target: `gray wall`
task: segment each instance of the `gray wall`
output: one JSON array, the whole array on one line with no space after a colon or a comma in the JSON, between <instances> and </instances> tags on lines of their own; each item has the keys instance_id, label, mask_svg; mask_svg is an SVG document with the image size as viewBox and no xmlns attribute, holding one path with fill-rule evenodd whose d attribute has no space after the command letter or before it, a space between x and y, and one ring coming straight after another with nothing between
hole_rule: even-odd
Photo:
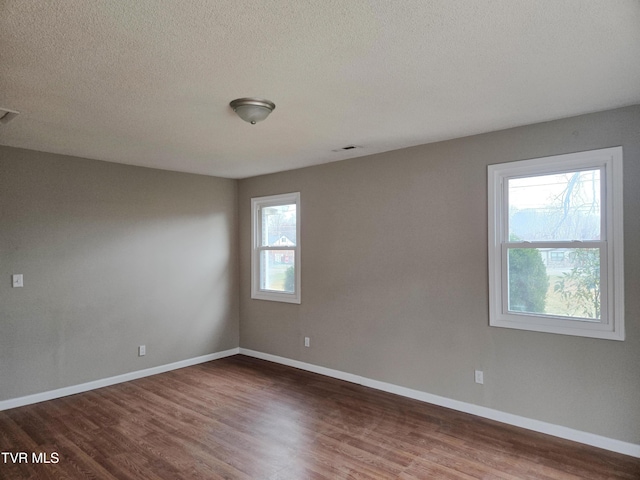
<instances>
[{"instance_id":1,"label":"gray wall","mask_svg":"<svg viewBox=\"0 0 640 480\"><path fill-rule=\"evenodd\" d=\"M156 170L9 148L0 146L0 400L63 387L238 347L237 243L237 181ZM11 288L12 273L24 273L24 288ZM147 356L137 357L137 345L147 344Z\"/></svg>"},{"instance_id":2,"label":"gray wall","mask_svg":"<svg viewBox=\"0 0 640 480\"><path fill-rule=\"evenodd\" d=\"M626 108L412 148L320 166L241 180L239 185L240 253L240 347L295 359L495 409L638 444L640 440L640 182L640 106ZM619 145L624 149L625 264L627 340L623 342L488 327L487 216L487 164L497 163ZM301 191L302 304L296 305L250 299L250 197ZM473 369L484 369L485 385L473 383ZM312 348L304 348L302 336L311 336Z\"/></svg>"}]
</instances>

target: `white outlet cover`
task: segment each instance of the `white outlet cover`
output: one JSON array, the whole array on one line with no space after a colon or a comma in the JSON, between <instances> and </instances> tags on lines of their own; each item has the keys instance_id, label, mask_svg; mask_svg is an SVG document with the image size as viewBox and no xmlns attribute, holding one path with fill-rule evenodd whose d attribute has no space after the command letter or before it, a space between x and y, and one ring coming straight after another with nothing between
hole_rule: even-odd
<instances>
[{"instance_id":1,"label":"white outlet cover","mask_svg":"<svg viewBox=\"0 0 640 480\"><path fill-rule=\"evenodd\" d=\"M479 384L483 384L483 371L475 370L475 382Z\"/></svg>"}]
</instances>

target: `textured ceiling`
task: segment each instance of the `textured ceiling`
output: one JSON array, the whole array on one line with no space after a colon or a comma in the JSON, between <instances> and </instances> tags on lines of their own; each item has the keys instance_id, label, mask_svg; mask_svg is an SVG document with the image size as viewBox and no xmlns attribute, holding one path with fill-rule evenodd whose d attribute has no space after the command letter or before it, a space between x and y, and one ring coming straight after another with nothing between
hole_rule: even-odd
<instances>
[{"instance_id":1,"label":"textured ceiling","mask_svg":"<svg viewBox=\"0 0 640 480\"><path fill-rule=\"evenodd\" d=\"M290 169L547 120L640 103L640 2L636 0L438 0L367 1L363 0L190 0L186 1L120 0L0 0L0 106L22 112L10 123L0 126L0 144L157 168L236 178ZM247 95L268 98L278 106L266 121L253 126L241 121L228 106L230 100ZM363 148L336 152L331 151L352 143Z\"/></svg>"}]
</instances>

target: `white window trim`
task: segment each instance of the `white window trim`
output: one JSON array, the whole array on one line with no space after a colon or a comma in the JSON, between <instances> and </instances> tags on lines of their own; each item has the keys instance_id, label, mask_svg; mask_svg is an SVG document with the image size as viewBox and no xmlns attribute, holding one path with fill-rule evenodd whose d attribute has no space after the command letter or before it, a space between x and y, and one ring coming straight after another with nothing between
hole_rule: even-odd
<instances>
[{"instance_id":1,"label":"white window trim","mask_svg":"<svg viewBox=\"0 0 640 480\"><path fill-rule=\"evenodd\" d=\"M488 240L489 272L489 310L491 326L622 341L625 337L624 323L623 201L622 146L603 149L492 165L488 165L488 212L489 236ZM604 249L601 258L601 287L603 295L603 320L599 322L586 322L548 315L537 315L508 312L506 308L506 251L504 239L508 236L505 213L508 209L505 191L506 179L513 177L543 175L588 168L602 168L604 177L602 201L605 205L602 213L604 238L598 242L581 242L581 247L588 243ZM557 248L570 248L575 242L548 242L557 244Z\"/></svg>"},{"instance_id":2,"label":"white window trim","mask_svg":"<svg viewBox=\"0 0 640 480\"><path fill-rule=\"evenodd\" d=\"M251 198L252 244L251 289L251 298L255 299L300 304L301 302L301 260L300 237L300 192L291 193ZM296 246L269 247L269 250L295 250L295 292L292 293L267 290L260 289L260 261L261 217L258 210L265 207L292 204L296 204Z\"/></svg>"}]
</instances>

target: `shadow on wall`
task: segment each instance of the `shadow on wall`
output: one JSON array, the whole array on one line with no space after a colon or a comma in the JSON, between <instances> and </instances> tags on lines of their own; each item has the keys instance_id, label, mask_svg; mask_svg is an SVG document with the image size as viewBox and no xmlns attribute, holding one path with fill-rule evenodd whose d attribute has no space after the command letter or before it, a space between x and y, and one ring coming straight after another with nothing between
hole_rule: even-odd
<instances>
[{"instance_id":1,"label":"shadow on wall","mask_svg":"<svg viewBox=\"0 0 640 480\"><path fill-rule=\"evenodd\" d=\"M0 372L4 381L0 399L11 398L198 356L238 346L236 252L236 185L232 180L152 170L2 147L0 254L10 273L24 273L25 287L19 290L0 284L3 330L0 342ZM137 357L137 345L147 344L147 355L143 360Z\"/></svg>"}]
</instances>

